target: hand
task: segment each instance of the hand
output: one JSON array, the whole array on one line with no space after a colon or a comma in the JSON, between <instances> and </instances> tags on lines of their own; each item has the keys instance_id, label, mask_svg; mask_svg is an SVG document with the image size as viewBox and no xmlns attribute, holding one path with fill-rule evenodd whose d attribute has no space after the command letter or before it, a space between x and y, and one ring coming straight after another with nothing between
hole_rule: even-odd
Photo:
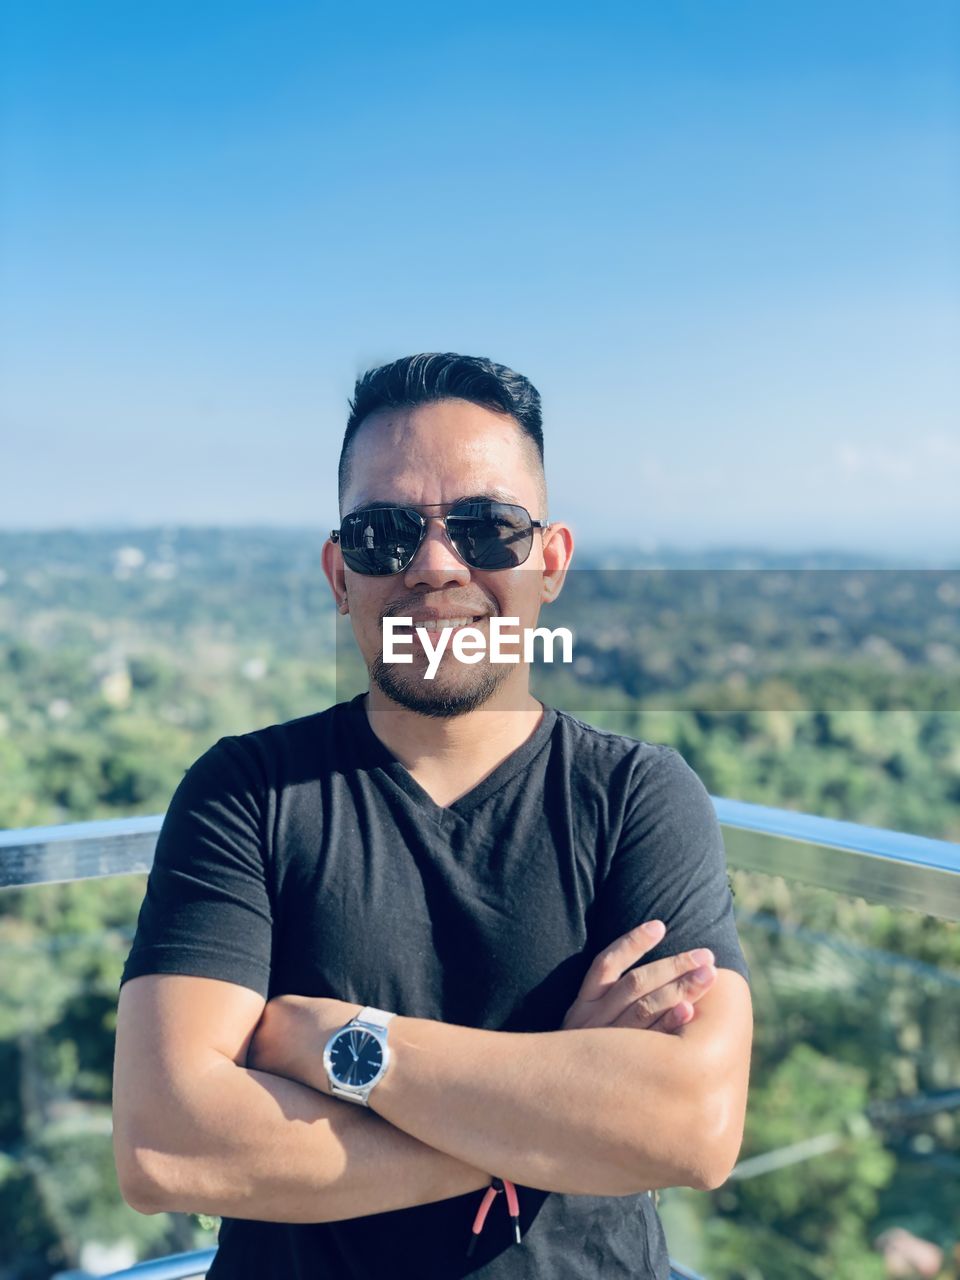
<instances>
[{"instance_id":1,"label":"hand","mask_svg":"<svg viewBox=\"0 0 960 1280\"><path fill-rule=\"evenodd\" d=\"M694 1005L716 979L713 953L704 948L665 958L624 972L627 967L656 945L667 932L662 921L647 922L629 931L598 954L587 971L577 997L565 1016L561 1029L578 1029L590 1027L620 1026L674 1033L695 1016Z\"/></svg>"}]
</instances>

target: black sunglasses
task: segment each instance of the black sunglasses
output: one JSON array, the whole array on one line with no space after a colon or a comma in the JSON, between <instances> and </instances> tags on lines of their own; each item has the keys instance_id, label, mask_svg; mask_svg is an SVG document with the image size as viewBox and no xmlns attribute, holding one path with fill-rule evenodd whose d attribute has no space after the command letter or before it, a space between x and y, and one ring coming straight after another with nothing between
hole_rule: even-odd
<instances>
[{"instance_id":1,"label":"black sunglasses","mask_svg":"<svg viewBox=\"0 0 960 1280\"><path fill-rule=\"evenodd\" d=\"M331 532L331 541L339 544L346 564L358 574L385 576L403 572L413 559L425 536L429 519L442 519L449 541L460 558L470 567L487 570L500 570L519 566L526 561L532 548L534 528L547 529L550 523L532 519L528 511L521 506L485 499L469 499L450 504L423 504L424 508L448 506L447 514L427 518L411 506L377 506L358 509L345 517L339 529Z\"/></svg>"}]
</instances>

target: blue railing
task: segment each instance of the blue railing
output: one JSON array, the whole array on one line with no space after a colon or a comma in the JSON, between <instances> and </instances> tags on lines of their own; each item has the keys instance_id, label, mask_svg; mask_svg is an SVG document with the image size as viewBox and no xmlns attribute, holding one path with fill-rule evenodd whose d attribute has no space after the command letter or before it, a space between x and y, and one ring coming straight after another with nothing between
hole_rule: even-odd
<instances>
[{"instance_id":1,"label":"blue railing","mask_svg":"<svg viewBox=\"0 0 960 1280\"><path fill-rule=\"evenodd\" d=\"M215 1257L216 1248L197 1251L181 1253L158 1259L140 1263L128 1269L114 1273L103 1280L166 1280L202 1280Z\"/></svg>"},{"instance_id":2,"label":"blue railing","mask_svg":"<svg viewBox=\"0 0 960 1280\"><path fill-rule=\"evenodd\" d=\"M173 1255L165 1258L142 1263L123 1271L114 1273L103 1280L202 1280L214 1257L217 1250L203 1250ZM702 1280L695 1273L671 1261L671 1280Z\"/></svg>"},{"instance_id":3,"label":"blue railing","mask_svg":"<svg viewBox=\"0 0 960 1280\"><path fill-rule=\"evenodd\" d=\"M960 921L960 844L740 801L711 797L724 834L728 865L745 870L753 870L864 897L868 901L913 908L942 919ZM148 872L164 815L145 816L0 831L0 889Z\"/></svg>"}]
</instances>

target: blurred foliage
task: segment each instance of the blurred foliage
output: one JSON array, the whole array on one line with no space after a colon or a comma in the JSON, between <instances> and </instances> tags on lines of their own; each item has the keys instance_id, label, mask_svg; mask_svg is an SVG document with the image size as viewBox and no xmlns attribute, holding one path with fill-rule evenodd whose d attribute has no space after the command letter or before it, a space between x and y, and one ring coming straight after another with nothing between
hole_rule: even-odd
<instances>
[{"instance_id":1,"label":"blurred foliage","mask_svg":"<svg viewBox=\"0 0 960 1280\"><path fill-rule=\"evenodd\" d=\"M575 573L542 625L572 625L574 667L538 667L533 684L539 695L593 723L678 748L712 793L960 841L960 730L957 572L772 566L628 569L604 562ZM870 1280L887 1274L875 1240L889 1226L904 1227L952 1252L960 1219L960 1012L960 936L956 925L762 875L732 871L738 921L753 980L755 1035L748 1117L739 1173L710 1195L671 1187L660 1200L672 1253L715 1280ZM161 530L0 535L0 828L162 812L186 767L218 737L311 713L361 688L363 673L335 620L319 565L320 536L315 530ZM144 891L144 876L129 876L0 893L0 1076L9 1086L0 1093L0 1280L46 1280L60 1269L80 1267L83 1243L129 1241L141 1258L214 1244L215 1219L135 1213L119 1198L111 1151L110 1096L118 982ZM751 1174L751 1159L773 1153L782 1164Z\"/></svg>"}]
</instances>

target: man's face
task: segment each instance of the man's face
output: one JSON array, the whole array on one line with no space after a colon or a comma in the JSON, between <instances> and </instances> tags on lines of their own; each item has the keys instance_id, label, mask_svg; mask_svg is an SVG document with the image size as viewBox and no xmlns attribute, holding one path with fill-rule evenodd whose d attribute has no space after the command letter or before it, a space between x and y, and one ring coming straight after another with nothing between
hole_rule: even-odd
<instances>
[{"instance_id":1,"label":"man's face","mask_svg":"<svg viewBox=\"0 0 960 1280\"><path fill-rule=\"evenodd\" d=\"M330 542L324 548L324 565L338 599L345 595L355 635L372 680L392 701L425 715L442 716L460 715L483 705L511 676L526 689L526 669L521 665L459 662L448 644L433 680L423 679L429 659L417 635L401 651L413 655L412 664L383 663L383 617L412 617L414 628L430 619L469 619L489 643L489 618L493 615L518 617L520 629L535 626L542 601L557 593L566 559L564 538L551 550L553 531L534 531L529 559L517 568L495 571L475 569L463 562L452 547L439 520L430 520L423 542L405 570L388 577L365 576L348 569ZM352 443L348 487L343 497L343 515L375 502L414 507L429 517L443 512L431 504L450 504L461 498L484 496L525 507L533 519L542 519L542 479L531 445L513 419L457 398L407 409L378 411L363 422Z\"/></svg>"}]
</instances>

